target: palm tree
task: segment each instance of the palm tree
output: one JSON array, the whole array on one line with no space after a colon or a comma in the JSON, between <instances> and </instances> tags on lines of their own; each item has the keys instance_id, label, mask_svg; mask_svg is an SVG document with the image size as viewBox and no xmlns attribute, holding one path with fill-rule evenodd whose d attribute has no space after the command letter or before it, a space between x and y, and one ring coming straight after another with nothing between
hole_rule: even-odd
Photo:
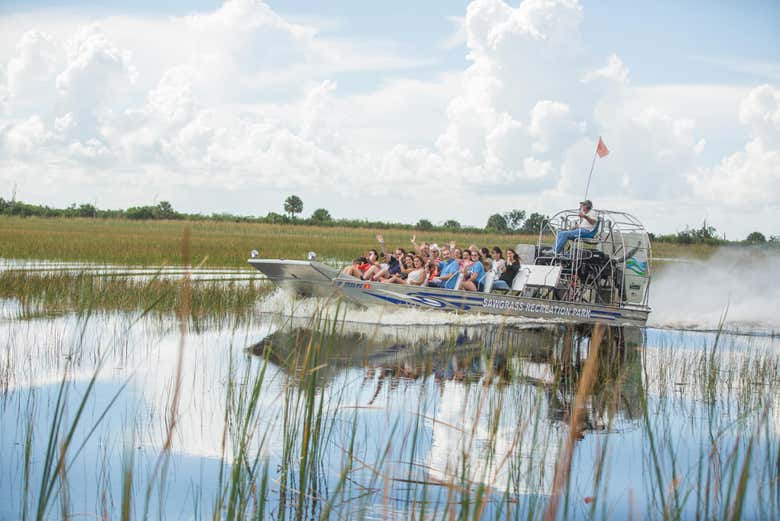
<instances>
[{"instance_id":1,"label":"palm tree","mask_svg":"<svg viewBox=\"0 0 780 521\"><path fill-rule=\"evenodd\" d=\"M292 220L296 214L302 213L303 209L303 201L296 195L291 195L285 200L284 205L284 209L289 215Z\"/></svg>"}]
</instances>

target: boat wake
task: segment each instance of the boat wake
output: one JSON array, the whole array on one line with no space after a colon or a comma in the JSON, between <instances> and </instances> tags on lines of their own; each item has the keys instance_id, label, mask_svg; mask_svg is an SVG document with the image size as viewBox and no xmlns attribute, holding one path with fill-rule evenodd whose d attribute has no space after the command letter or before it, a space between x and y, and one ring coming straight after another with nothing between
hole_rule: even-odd
<instances>
[{"instance_id":1,"label":"boat wake","mask_svg":"<svg viewBox=\"0 0 780 521\"><path fill-rule=\"evenodd\" d=\"M519 327L535 324L551 323L550 320L482 314L458 314L432 309L428 310L414 307L380 306L363 308L332 299L310 298L295 298L282 289L277 289L258 303L260 313L277 314L298 319L308 318L319 314L333 318L337 317L346 322L364 324L376 324L390 326L423 326L446 325L460 326L483 325L501 325Z\"/></svg>"},{"instance_id":2,"label":"boat wake","mask_svg":"<svg viewBox=\"0 0 780 521\"><path fill-rule=\"evenodd\" d=\"M777 334L780 330L780 315L777 310L780 299L780 253L761 249L734 249L722 248L706 261L677 262L666 264L655 271L651 291L651 305L653 309L647 326L678 329L715 330L721 329L746 334Z\"/></svg>"}]
</instances>

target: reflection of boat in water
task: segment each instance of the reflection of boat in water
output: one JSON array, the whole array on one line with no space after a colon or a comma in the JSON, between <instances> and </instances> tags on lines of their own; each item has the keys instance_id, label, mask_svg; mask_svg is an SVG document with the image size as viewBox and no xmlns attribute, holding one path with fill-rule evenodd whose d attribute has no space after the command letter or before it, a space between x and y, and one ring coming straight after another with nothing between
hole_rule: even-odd
<instances>
[{"instance_id":1,"label":"reflection of boat in water","mask_svg":"<svg viewBox=\"0 0 780 521\"><path fill-rule=\"evenodd\" d=\"M587 325L550 325L519 328L488 326L416 327L384 326L368 324L340 323L337 331L292 324L277 330L249 348L256 356L267 352L271 361L283 368L293 369L290 362L296 359L296 353L313 344L326 346L320 356L327 364L323 378L346 368L360 368L375 374L378 385L393 379L421 379L431 376L438 381L474 382L487 379L491 383L523 383L546 389L551 405L550 418L568 422L568 414L591 343L592 327ZM635 327L606 327L600 346L599 365L594 396L602 390L609 394L608 399L616 399L613 412L623 413L626 418L634 418L641 376L639 350L644 341L643 330ZM606 410L596 395L592 412L597 416L589 420L594 429L604 427ZM614 397L615 384L621 384L621 393Z\"/></svg>"},{"instance_id":2,"label":"reflection of boat in water","mask_svg":"<svg viewBox=\"0 0 780 521\"><path fill-rule=\"evenodd\" d=\"M597 322L620 325L644 325L651 309L648 304L650 243L648 235L639 221L626 213L594 209L597 215L596 235L591 239L576 239L566 255L552 255L549 246L559 232L576 226L578 211L571 210L558 213L543 226L536 245L522 244L516 247L521 266L508 291L494 290L492 275L486 275L483 292L460 291L460 280L450 289L366 281L342 273L334 268L316 261L316 254L310 253L308 260L261 259L255 252L248 262L278 285L303 296L339 297L362 306L388 305L447 310L468 313L480 313L592 323Z\"/></svg>"},{"instance_id":3,"label":"reflection of boat in water","mask_svg":"<svg viewBox=\"0 0 780 521\"><path fill-rule=\"evenodd\" d=\"M359 371L367 388L359 407L388 407L387 396L399 397L398 389L420 389L400 394L409 400L394 404L412 413L423 403L433 404L425 412L426 451L419 463L420 479L444 482L462 478L462 454L469 453L468 481L485 483L499 489L510 488L519 494L546 494L550 491L557 453L569 425L579 382L590 350L599 349L596 384L586 400L581 431L585 434L605 430L634 428L638 420L641 388L641 348L645 335L641 328L606 328L600 345L594 345L591 326L562 324L521 328L504 328L495 326L403 328L351 323L339 325L339 331L307 328L296 323L272 333L250 348L254 354L263 354L294 377L298 372L292 361L313 344L325 346L316 364L323 365L320 385L327 386L343 371ZM506 457L513 463L501 465Z\"/></svg>"}]
</instances>

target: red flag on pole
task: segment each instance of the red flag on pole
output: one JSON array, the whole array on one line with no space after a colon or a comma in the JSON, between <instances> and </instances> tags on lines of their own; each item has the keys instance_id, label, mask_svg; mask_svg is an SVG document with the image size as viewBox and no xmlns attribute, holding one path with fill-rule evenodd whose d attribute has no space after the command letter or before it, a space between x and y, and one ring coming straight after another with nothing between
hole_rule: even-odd
<instances>
[{"instance_id":1,"label":"red flag on pole","mask_svg":"<svg viewBox=\"0 0 780 521\"><path fill-rule=\"evenodd\" d=\"M600 136L596 151L599 157L603 158L604 157L609 154L609 151Z\"/></svg>"}]
</instances>

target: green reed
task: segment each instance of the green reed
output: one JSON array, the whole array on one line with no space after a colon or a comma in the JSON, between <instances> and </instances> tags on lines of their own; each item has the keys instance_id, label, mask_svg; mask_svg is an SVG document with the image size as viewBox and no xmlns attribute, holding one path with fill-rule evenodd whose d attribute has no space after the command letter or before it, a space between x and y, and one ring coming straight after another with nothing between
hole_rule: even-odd
<instances>
[{"instance_id":1,"label":"green reed","mask_svg":"<svg viewBox=\"0 0 780 521\"><path fill-rule=\"evenodd\" d=\"M539 379L529 372L534 365L521 335L487 339L471 346L457 342L455 333L433 350L426 350L426 340L374 366L367 358L363 363L366 371L380 370L386 383L439 379L442 386L455 386L464 391L458 421L425 417L429 388L422 384L406 408L412 420L404 427L397 418L370 440L355 404L331 384L335 371L328 370L344 355L343 334L345 309L317 311L306 329L264 345L257 358L231 358L225 377L224 415L219 420L223 434L218 475L204 477L217 482L210 513L212 520L277 519L362 519L375 517L378 508L390 517L396 508L417 519L485 519L490 510L494 519L609 518L608 436L598 447L587 504L572 484L571 470L585 429L606 431L635 420L646 446L648 504L640 506L652 519L683 519L692 514L701 519L738 519L743 516L750 482L757 482L764 519L774 519L780 511L780 453L768 421L771 393L777 391L777 358L749 354L737 364L725 364L726 350L720 338L704 350L688 351L668 346L654 350L653 358L631 346L613 347L614 331L607 331L603 339L584 336L573 326L532 355L549 361L550 379ZM66 472L90 437L78 443L72 436L95 392L92 378L72 415L63 407L67 384L59 390L44 452L43 476L36 501L35 519L69 518ZM132 451L127 451L122 466L120 518L145 518L132 505L149 504L155 492L137 471ZM688 412L698 412L711 435L686 465L676 457L686 449L683 438L668 421L672 409L697 407L697 401L706 405ZM433 424L458 437L449 459L438 469L419 459L419 450ZM722 421L723 395L735 395L740 403L737 425ZM276 397L281 415L270 418L263 409L260 397L268 393ZM24 459L31 463L36 436L29 424ZM281 447L270 446L271 432L281 432ZM552 466L557 475L548 489L545 471ZM436 368L452 368L451 377L436 376ZM272 465L268 453L280 449L278 464ZM673 390L682 382L690 392L683 396ZM63 512L55 514L51 506L59 498ZM750 425L745 421L752 413L760 419ZM158 475L162 486L168 477L164 471ZM557 429L547 429L547 421L556 421ZM34 489L25 483L25 498ZM190 288L193 303L198 285Z\"/></svg>"},{"instance_id":2,"label":"green reed","mask_svg":"<svg viewBox=\"0 0 780 521\"><path fill-rule=\"evenodd\" d=\"M265 519L269 482L269 468L268 459L265 455L267 437L269 433L269 425L260 433L258 429L262 412L259 403L260 394L266 384L266 372L268 365L268 357L264 356L261 367L257 370L250 364L246 364L241 376L235 373L234 361L231 356L227 389L222 446L223 462L230 461L230 468L226 469L224 463L220 465L217 493L213 508L212 519L216 520L223 519L230 521L250 518Z\"/></svg>"},{"instance_id":3,"label":"green reed","mask_svg":"<svg viewBox=\"0 0 780 521\"><path fill-rule=\"evenodd\" d=\"M89 381L83 393L76 403L76 411L71 415L68 410L68 400L73 385L68 381L69 363L65 369L57 391L56 401L51 416L46 445L40 469L41 476L37 494L34 518L39 521L49 518L49 511L55 499L60 498L63 512L62 518L67 518L69 509L67 473L71 466L75 464L79 456L124 389L127 382L119 387L84 435L79 445L75 437L76 432L84 420L84 412L94 396L95 385L101 368L100 363ZM30 466L34 441L34 426L29 422L26 431L24 452L25 458L22 490L23 494L22 520L28 519L28 499L32 486L30 479ZM31 394L27 407L34 407L34 401ZM30 417L34 415L33 411L28 409Z\"/></svg>"},{"instance_id":4,"label":"green reed","mask_svg":"<svg viewBox=\"0 0 780 521\"><path fill-rule=\"evenodd\" d=\"M9 270L0 272L0 298L15 299L20 305L20 318L63 312L73 312L84 314L93 311L137 311L161 313L174 313L182 308L181 281L157 276L142 278L125 275L118 276L91 273L35 272ZM192 317L223 316L229 314L241 316L252 312L258 298L271 292L274 286L258 277L247 281L191 280L191 291L188 308Z\"/></svg>"}]
</instances>

